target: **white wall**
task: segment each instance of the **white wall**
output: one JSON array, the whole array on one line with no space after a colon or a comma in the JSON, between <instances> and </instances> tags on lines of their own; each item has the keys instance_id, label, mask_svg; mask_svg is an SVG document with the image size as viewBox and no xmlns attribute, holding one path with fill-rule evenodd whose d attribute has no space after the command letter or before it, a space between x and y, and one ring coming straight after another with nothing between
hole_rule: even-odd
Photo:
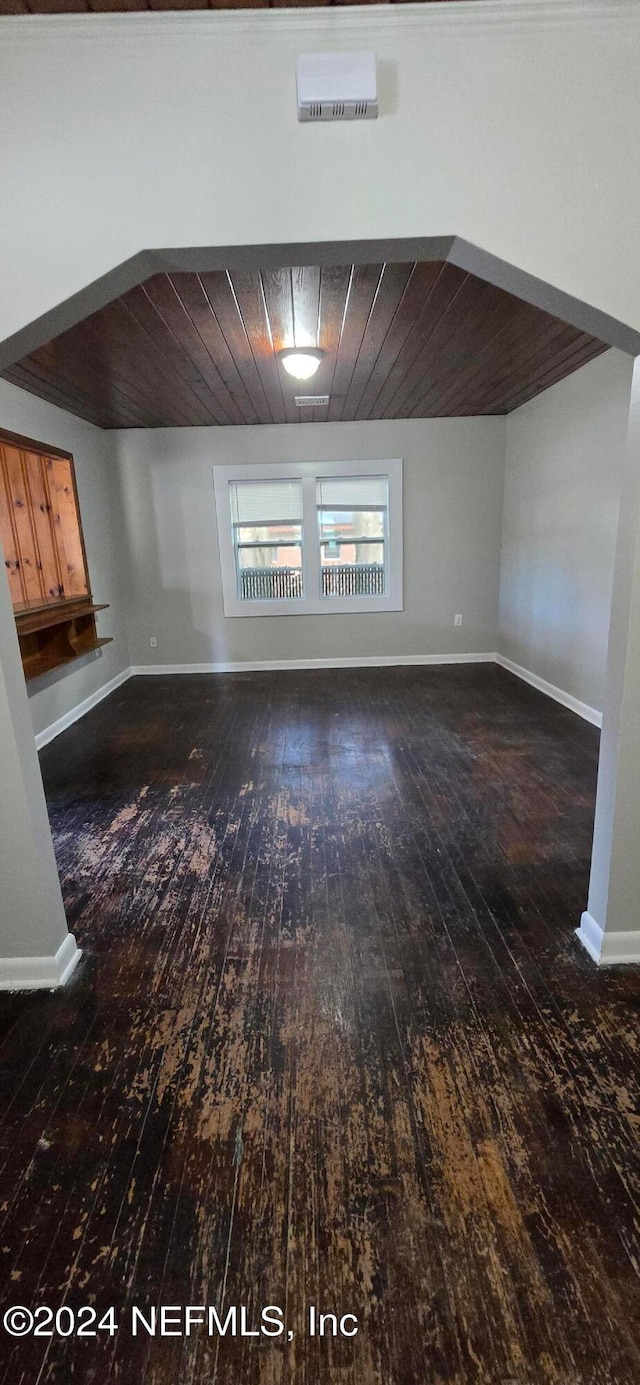
<instances>
[{"instance_id":1,"label":"white wall","mask_svg":"<svg viewBox=\"0 0 640 1385\"><path fill-rule=\"evenodd\" d=\"M501 654L598 711L602 710L624 443L628 424L632 359L611 350L508 416L498 646Z\"/></svg>"},{"instance_id":2,"label":"white wall","mask_svg":"<svg viewBox=\"0 0 640 1385\"><path fill-rule=\"evenodd\" d=\"M0 21L0 341L142 248L456 234L640 329L640 277L637 272L640 171L636 140L640 121L640 4L627 0L476 0L470 3L291 12L10 17ZM300 125L295 117L295 55L302 49L355 48L377 49L380 64L381 116L376 122Z\"/></svg>"},{"instance_id":3,"label":"white wall","mask_svg":"<svg viewBox=\"0 0 640 1385\"><path fill-rule=\"evenodd\" d=\"M181 664L494 651L497 625L504 449L504 419L488 418L167 430L127 430L117 434L127 541L130 552L129 647L132 664ZM304 460L382 459L399 456L404 458L405 549L405 609L401 612L354 615L224 618L213 490L213 465ZM463 613L463 628L453 628L454 613ZM158 638L157 651L148 647L151 634Z\"/></svg>"},{"instance_id":4,"label":"white wall","mask_svg":"<svg viewBox=\"0 0 640 1385\"><path fill-rule=\"evenodd\" d=\"M125 623L126 589L126 553L123 546L123 531L120 516L117 475L114 458L114 436L0 379L0 427L73 453L80 506L92 590L95 601L109 603L110 609L98 614L99 635L113 637L113 642L98 652L84 656L77 664L57 670L29 683L29 697L35 733L43 730L113 678L128 665Z\"/></svg>"}]
</instances>

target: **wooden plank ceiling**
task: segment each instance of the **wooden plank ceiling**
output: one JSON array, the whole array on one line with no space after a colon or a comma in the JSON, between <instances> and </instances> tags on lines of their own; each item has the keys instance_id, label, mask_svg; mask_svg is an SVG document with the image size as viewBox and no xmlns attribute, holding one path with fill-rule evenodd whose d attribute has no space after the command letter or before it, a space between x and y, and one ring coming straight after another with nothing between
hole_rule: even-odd
<instances>
[{"instance_id":1,"label":"wooden plank ceiling","mask_svg":"<svg viewBox=\"0 0 640 1385\"><path fill-rule=\"evenodd\" d=\"M105 428L187 426L434 417L508 413L608 348L599 340L448 263L432 262L156 275L6 370L5 379ZM305 384L287 376L276 354L282 347L317 345L326 353L316 376ZM329 394L329 406L298 409L294 394Z\"/></svg>"},{"instance_id":2,"label":"wooden plank ceiling","mask_svg":"<svg viewBox=\"0 0 640 1385\"><path fill-rule=\"evenodd\" d=\"M0 15L45 13L45 14L125 12L137 11L254 9L307 8L324 8L355 4L396 3L396 0L0 0ZM423 0L423 3L447 3L447 0Z\"/></svg>"}]
</instances>

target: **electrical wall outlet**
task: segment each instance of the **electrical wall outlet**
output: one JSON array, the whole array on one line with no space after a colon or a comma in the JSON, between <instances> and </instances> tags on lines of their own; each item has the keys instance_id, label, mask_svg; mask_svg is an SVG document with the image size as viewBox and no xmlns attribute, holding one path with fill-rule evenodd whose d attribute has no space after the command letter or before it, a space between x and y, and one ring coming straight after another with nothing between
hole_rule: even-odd
<instances>
[{"instance_id":1,"label":"electrical wall outlet","mask_svg":"<svg viewBox=\"0 0 640 1385\"><path fill-rule=\"evenodd\" d=\"M454 615L454 626L462 626L463 622L463 615L460 613Z\"/></svg>"},{"instance_id":2,"label":"electrical wall outlet","mask_svg":"<svg viewBox=\"0 0 640 1385\"><path fill-rule=\"evenodd\" d=\"M152 635L149 640L150 647L154 649L157 648L158 640L157 642L157 637L153 636Z\"/></svg>"}]
</instances>

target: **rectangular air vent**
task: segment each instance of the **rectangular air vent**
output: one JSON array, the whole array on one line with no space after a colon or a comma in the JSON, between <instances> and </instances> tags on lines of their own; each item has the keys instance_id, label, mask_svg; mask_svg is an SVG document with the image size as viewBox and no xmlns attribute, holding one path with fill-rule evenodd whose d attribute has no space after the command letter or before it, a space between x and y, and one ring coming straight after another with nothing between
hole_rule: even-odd
<instances>
[{"instance_id":1,"label":"rectangular air vent","mask_svg":"<svg viewBox=\"0 0 640 1385\"><path fill-rule=\"evenodd\" d=\"M310 103L308 107L300 109L299 118L301 122L376 118L378 113L376 104L363 102L339 103Z\"/></svg>"},{"instance_id":2,"label":"rectangular air vent","mask_svg":"<svg viewBox=\"0 0 640 1385\"><path fill-rule=\"evenodd\" d=\"M298 395L294 397L294 401L297 407L301 408L308 407L325 407L329 401L329 394L323 395Z\"/></svg>"},{"instance_id":3,"label":"rectangular air vent","mask_svg":"<svg viewBox=\"0 0 640 1385\"><path fill-rule=\"evenodd\" d=\"M375 53L370 52L318 53L299 55L297 66L298 117L300 121L317 121L363 119L377 118L378 113Z\"/></svg>"}]
</instances>

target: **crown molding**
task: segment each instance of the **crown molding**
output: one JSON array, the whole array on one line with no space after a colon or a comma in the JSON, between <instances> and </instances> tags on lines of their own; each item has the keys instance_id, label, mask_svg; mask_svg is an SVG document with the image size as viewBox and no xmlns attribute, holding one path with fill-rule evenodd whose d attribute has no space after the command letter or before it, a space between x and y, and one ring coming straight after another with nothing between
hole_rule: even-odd
<instances>
[{"instance_id":1,"label":"crown molding","mask_svg":"<svg viewBox=\"0 0 640 1385\"><path fill-rule=\"evenodd\" d=\"M90 38L94 42L99 33L105 37L146 39L195 35L199 38L211 35L217 39L238 34L263 41L289 32L307 37L310 33L332 36L361 32L444 31L475 33L486 28L514 30L514 26L543 29L590 25L610 27L615 20L640 20L639 0L449 0L445 3L421 3L243 10L142 11L138 12L15 15L0 17L0 31L4 47L7 39L32 41L36 33Z\"/></svg>"}]
</instances>

